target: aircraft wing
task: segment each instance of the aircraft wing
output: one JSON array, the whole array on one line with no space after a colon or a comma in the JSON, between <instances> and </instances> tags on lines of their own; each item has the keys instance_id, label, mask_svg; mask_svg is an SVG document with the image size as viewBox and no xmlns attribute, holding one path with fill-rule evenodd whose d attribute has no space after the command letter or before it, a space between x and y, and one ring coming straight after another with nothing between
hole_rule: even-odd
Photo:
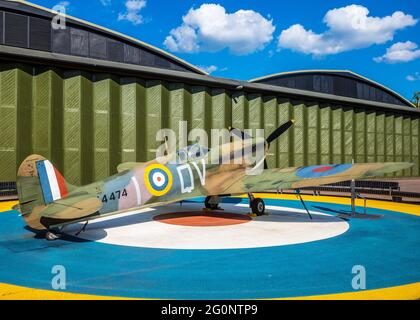
<instances>
[{"instance_id":1,"label":"aircraft wing","mask_svg":"<svg viewBox=\"0 0 420 320\"><path fill-rule=\"evenodd\" d=\"M352 164L326 165L320 165L301 167L295 167L279 169L264 169L260 174L252 175L243 175L225 190L226 193L237 194L247 192L259 192L268 190L283 189L294 189L306 187L316 186L350 180L378 176L410 168L413 164L411 163L399 162L397 163L374 163Z\"/></svg>"}]
</instances>

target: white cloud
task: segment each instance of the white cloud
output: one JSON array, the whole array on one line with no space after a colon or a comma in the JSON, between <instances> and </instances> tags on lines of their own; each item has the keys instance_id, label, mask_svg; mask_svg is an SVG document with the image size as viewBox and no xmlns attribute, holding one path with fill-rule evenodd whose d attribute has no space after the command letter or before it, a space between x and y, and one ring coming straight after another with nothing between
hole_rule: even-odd
<instances>
[{"instance_id":1,"label":"white cloud","mask_svg":"<svg viewBox=\"0 0 420 320\"><path fill-rule=\"evenodd\" d=\"M202 51L213 52L222 50L226 48L232 53L238 55L242 55L249 54L262 49L273 39L273 33L275 29L271 20L267 20L257 12L250 10L239 10L233 13L227 13L224 7L218 4L203 4L197 9L191 8L187 14L183 17L183 23L178 27L171 30L169 35L165 39L164 44L169 51L194 53Z\"/></svg>"},{"instance_id":2,"label":"white cloud","mask_svg":"<svg viewBox=\"0 0 420 320\"><path fill-rule=\"evenodd\" d=\"M71 3L68 1L61 1L57 3L57 4L52 7L52 10L58 12L62 14L67 14L72 11L71 8Z\"/></svg>"},{"instance_id":3,"label":"white cloud","mask_svg":"<svg viewBox=\"0 0 420 320\"><path fill-rule=\"evenodd\" d=\"M175 29L171 30L170 35L165 38L164 44L170 51L179 52L190 52L188 53L198 52L200 48L198 44L198 36L194 28L187 25L182 25Z\"/></svg>"},{"instance_id":4,"label":"white cloud","mask_svg":"<svg viewBox=\"0 0 420 320\"><path fill-rule=\"evenodd\" d=\"M100 1L103 6L107 6L111 5L111 0L100 0Z\"/></svg>"},{"instance_id":5,"label":"white cloud","mask_svg":"<svg viewBox=\"0 0 420 320\"><path fill-rule=\"evenodd\" d=\"M126 20L136 25L143 23L143 17L140 13L140 12L146 5L146 0L126 0L125 4L126 10L125 12L120 12L118 18L118 20Z\"/></svg>"},{"instance_id":6,"label":"white cloud","mask_svg":"<svg viewBox=\"0 0 420 320\"><path fill-rule=\"evenodd\" d=\"M214 65L209 65L211 66L198 66L199 68L209 74L210 74L218 70L218 67Z\"/></svg>"},{"instance_id":7,"label":"white cloud","mask_svg":"<svg viewBox=\"0 0 420 320\"><path fill-rule=\"evenodd\" d=\"M416 72L412 75L407 75L406 79L409 81L419 81L420 79L420 73L418 72Z\"/></svg>"},{"instance_id":8,"label":"white cloud","mask_svg":"<svg viewBox=\"0 0 420 320\"><path fill-rule=\"evenodd\" d=\"M392 15L383 17L375 17L369 16L369 11L366 7L354 4L345 7L329 10L324 17L323 22L328 26L328 30L322 33L317 33L311 30L308 30L300 24L296 24L282 31L278 39L278 49L284 48L289 49L307 54L318 55L328 55L370 46L374 44L381 44L386 42L392 40L396 31L416 24L418 20L409 15L399 11L394 12Z\"/></svg>"},{"instance_id":9,"label":"white cloud","mask_svg":"<svg viewBox=\"0 0 420 320\"><path fill-rule=\"evenodd\" d=\"M385 54L379 57L375 57L373 60L376 62L385 62L389 63L408 62L420 58L420 49L417 49L417 44L410 41L404 42L397 42L387 49Z\"/></svg>"}]
</instances>

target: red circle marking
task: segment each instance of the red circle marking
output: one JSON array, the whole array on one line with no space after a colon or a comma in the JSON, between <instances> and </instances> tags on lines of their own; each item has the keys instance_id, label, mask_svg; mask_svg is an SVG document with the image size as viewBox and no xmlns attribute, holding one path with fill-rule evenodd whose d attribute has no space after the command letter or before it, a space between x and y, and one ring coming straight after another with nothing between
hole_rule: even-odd
<instances>
[{"instance_id":1,"label":"red circle marking","mask_svg":"<svg viewBox=\"0 0 420 320\"><path fill-rule=\"evenodd\" d=\"M157 181L161 182L159 181L161 181L161 177L157 177Z\"/></svg>"},{"instance_id":2,"label":"red circle marking","mask_svg":"<svg viewBox=\"0 0 420 320\"><path fill-rule=\"evenodd\" d=\"M153 218L156 221L163 223L175 225L186 226L199 226L197 227L206 226L206 227L213 226L221 226L234 225L246 223L252 220L249 216L241 214L229 213L222 212L220 213L191 212L180 212L178 213L170 213L158 215Z\"/></svg>"},{"instance_id":3,"label":"red circle marking","mask_svg":"<svg viewBox=\"0 0 420 320\"><path fill-rule=\"evenodd\" d=\"M317 172L315 173L321 172L325 172L330 170L334 168L333 166L321 166L323 167L319 167L312 170L312 172Z\"/></svg>"}]
</instances>

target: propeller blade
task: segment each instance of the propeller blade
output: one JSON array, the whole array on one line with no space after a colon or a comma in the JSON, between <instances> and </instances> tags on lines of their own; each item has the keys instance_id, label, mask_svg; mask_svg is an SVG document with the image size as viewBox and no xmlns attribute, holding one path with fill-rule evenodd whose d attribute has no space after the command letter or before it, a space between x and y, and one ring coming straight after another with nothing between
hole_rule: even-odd
<instances>
[{"instance_id":1,"label":"propeller blade","mask_svg":"<svg viewBox=\"0 0 420 320\"><path fill-rule=\"evenodd\" d=\"M266 159L264 161L264 169L268 169L268 165Z\"/></svg>"},{"instance_id":2,"label":"propeller blade","mask_svg":"<svg viewBox=\"0 0 420 320\"><path fill-rule=\"evenodd\" d=\"M267 139L266 138L268 144L275 140L282 134L286 131L294 124L295 120L290 120L282 125L270 134Z\"/></svg>"}]
</instances>

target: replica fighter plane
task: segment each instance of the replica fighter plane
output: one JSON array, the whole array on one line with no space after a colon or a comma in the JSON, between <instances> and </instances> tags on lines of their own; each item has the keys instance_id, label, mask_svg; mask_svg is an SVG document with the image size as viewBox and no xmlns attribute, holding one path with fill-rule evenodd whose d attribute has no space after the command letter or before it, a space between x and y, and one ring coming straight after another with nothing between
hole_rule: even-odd
<instances>
[{"instance_id":1,"label":"replica fighter plane","mask_svg":"<svg viewBox=\"0 0 420 320\"><path fill-rule=\"evenodd\" d=\"M44 233L48 240L59 238L62 227L77 222L87 222L79 232L83 231L90 220L120 213L134 209L152 207L178 202L194 197L205 196L205 207L211 210L219 209L219 197L235 195L249 194L251 212L257 215L264 215L265 207L263 200L255 197L251 193L279 189L294 189L380 175L405 169L411 167L411 163L378 163L323 165L267 169L266 159L270 143L276 139L293 124L291 120L275 130L268 138L253 138L238 130L232 129L241 143L229 142L220 146L218 150L209 150L197 144L188 147L154 160L143 163L125 163L118 166L118 174L88 185L77 187L68 183L50 161L39 155L28 156L19 167L17 175L17 187L20 205L16 206L31 231ZM240 154L240 162L225 164L218 161L224 151L231 159ZM251 156L259 146L264 149L260 158L255 159Z\"/></svg>"}]
</instances>

